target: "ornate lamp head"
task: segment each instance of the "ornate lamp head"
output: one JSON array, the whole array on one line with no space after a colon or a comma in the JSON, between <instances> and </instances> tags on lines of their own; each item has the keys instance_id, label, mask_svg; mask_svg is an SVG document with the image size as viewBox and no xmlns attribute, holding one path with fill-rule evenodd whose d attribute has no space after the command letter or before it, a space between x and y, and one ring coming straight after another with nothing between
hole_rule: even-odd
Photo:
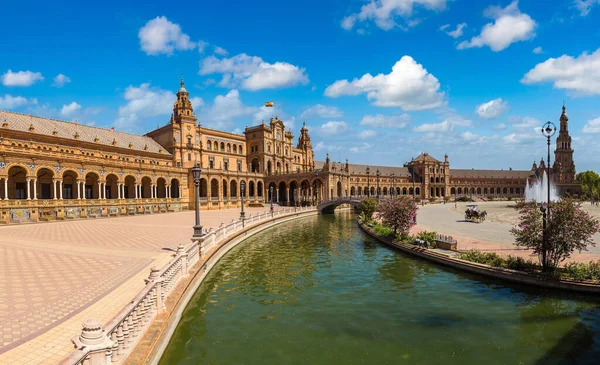
<instances>
[{"instance_id":1,"label":"ornate lamp head","mask_svg":"<svg viewBox=\"0 0 600 365\"><path fill-rule=\"evenodd\" d=\"M556 131L556 127L552 122L548 121L549 122L545 123L541 130L542 134L546 137L548 138L552 137L555 133Z\"/></svg>"},{"instance_id":2,"label":"ornate lamp head","mask_svg":"<svg viewBox=\"0 0 600 365\"><path fill-rule=\"evenodd\" d=\"M193 178L195 181L200 179L201 169L200 165L196 164L191 170L192 170L192 174Z\"/></svg>"}]
</instances>

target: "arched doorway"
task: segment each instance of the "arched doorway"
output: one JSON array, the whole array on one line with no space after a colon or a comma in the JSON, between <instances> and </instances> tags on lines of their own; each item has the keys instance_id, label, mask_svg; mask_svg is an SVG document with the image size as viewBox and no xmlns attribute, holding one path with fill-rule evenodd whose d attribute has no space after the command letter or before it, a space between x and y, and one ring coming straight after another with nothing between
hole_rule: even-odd
<instances>
[{"instance_id":1,"label":"arched doorway","mask_svg":"<svg viewBox=\"0 0 600 365\"><path fill-rule=\"evenodd\" d=\"M208 184L206 179L205 178L201 178L200 181L199 192L199 196L201 200L206 200L208 196Z\"/></svg>"},{"instance_id":2,"label":"arched doorway","mask_svg":"<svg viewBox=\"0 0 600 365\"><path fill-rule=\"evenodd\" d=\"M269 160L267 163L267 171L268 175L271 175L272 173L272 162Z\"/></svg>"},{"instance_id":3,"label":"arched doorway","mask_svg":"<svg viewBox=\"0 0 600 365\"><path fill-rule=\"evenodd\" d=\"M58 198L54 196L55 188L53 185L54 171L50 169L46 168L42 168L37 171L35 184L37 185L35 191L38 199L49 199Z\"/></svg>"},{"instance_id":4,"label":"arched doorway","mask_svg":"<svg viewBox=\"0 0 600 365\"><path fill-rule=\"evenodd\" d=\"M124 184L124 198L130 199L134 199L136 196L136 179L133 175L129 175L125 177Z\"/></svg>"},{"instance_id":5,"label":"arched doorway","mask_svg":"<svg viewBox=\"0 0 600 365\"><path fill-rule=\"evenodd\" d=\"M160 177L157 180L157 198L166 198L167 194L166 189L166 181L164 178Z\"/></svg>"},{"instance_id":6,"label":"arched doorway","mask_svg":"<svg viewBox=\"0 0 600 365\"><path fill-rule=\"evenodd\" d=\"M28 199L27 178L27 173L26 169L20 166L12 166L8 171L8 183L9 187L8 196L9 199ZM31 194L31 191L28 192Z\"/></svg>"},{"instance_id":7,"label":"arched doorway","mask_svg":"<svg viewBox=\"0 0 600 365\"><path fill-rule=\"evenodd\" d=\"M213 178L211 181L211 200L213 200L215 201L219 200L219 183L217 179Z\"/></svg>"},{"instance_id":8,"label":"arched doorway","mask_svg":"<svg viewBox=\"0 0 600 365\"><path fill-rule=\"evenodd\" d=\"M105 191L105 195L106 199L115 199L119 196L118 187L119 187L118 182L118 177L114 174L108 174L106 177Z\"/></svg>"},{"instance_id":9,"label":"arched doorway","mask_svg":"<svg viewBox=\"0 0 600 365\"><path fill-rule=\"evenodd\" d=\"M282 182L279 183L278 188L278 199L279 203L287 204L288 202L288 200L286 196L287 191L287 187L286 183L282 181Z\"/></svg>"},{"instance_id":10,"label":"arched doorway","mask_svg":"<svg viewBox=\"0 0 600 365\"><path fill-rule=\"evenodd\" d=\"M145 199L150 198L151 198L152 194L151 189L152 182L150 177L146 176L142 178L141 183L141 195L140 197Z\"/></svg>"},{"instance_id":11,"label":"arched doorway","mask_svg":"<svg viewBox=\"0 0 600 365\"><path fill-rule=\"evenodd\" d=\"M335 196L340 197L341 197L343 193L342 190L342 185L341 181L338 181L337 184L337 195Z\"/></svg>"},{"instance_id":12,"label":"arched doorway","mask_svg":"<svg viewBox=\"0 0 600 365\"><path fill-rule=\"evenodd\" d=\"M255 187L255 183L254 181L250 181L248 185L248 187L249 195L250 199L254 200L256 196Z\"/></svg>"},{"instance_id":13,"label":"arched doorway","mask_svg":"<svg viewBox=\"0 0 600 365\"><path fill-rule=\"evenodd\" d=\"M356 189L355 187L351 187L350 191L350 195L353 197L356 196Z\"/></svg>"},{"instance_id":14,"label":"arched doorway","mask_svg":"<svg viewBox=\"0 0 600 365\"><path fill-rule=\"evenodd\" d=\"M260 171L260 164L258 158L254 158L251 162L251 172L255 173L259 173Z\"/></svg>"},{"instance_id":15,"label":"arched doorway","mask_svg":"<svg viewBox=\"0 0 600 365\"><path fill-rule=\"evenodd\" d=\"M292 205L296 205L299 200L300 202L300 194L298 190L298 184L296 181L292 181L291 183L290 181L290 189L289 196L290 202Z\"/></svg>"},{"instance_id":16,"label":"arched doorway","mask_svg":"<svg viewBox=\"0 0 600 365\"><path fill-rule=\"evenodd\" d=\"M231 180L230 185L230 195L233 200L237 199L238 193L238 184L236 180Z\"/></svg>"},{"instance_id":17,"label":"arched doorway","mask_svg":"<svg viewBox=\"0 0 600 365\"><path fill-rule=\"evenodd\" d=\"M222 181L223 191L223 200L227 200L228 199L228 195L227 193L228 189L228 185L227 180L223 179ZM230 194L233 199L233 196L230 190ZM232 190L233 192L233 189Z\"/></svg>"},{"instance_id":18,"label":"arched doorway","mask_svg":"<svg viewBox=\"0 0 600 365\"><path fill-rule=\"evenodd\" d=\"M258 181L257 184L257 195L260 201L263 197L263 183L260 181Z\"/></svg>"},{"instance_id":19,"label":"arched doorway","mask_svg":"<svg viewBox=\"0 0 600 365\"><path fill-rule=\"evenodd\" d=\"M180 184L179 180L174 178L174 179L171 180L171 195L170 193L171 198L180 198ZM205 182L205 190L206 188L206 180L204 180Z\"/></svg>"},{"instance_id":20,"label":"arched doorway","mask_svg":"<svg viewBox=\"0 0 600 365\"><path fill-rule=\"evenodd\" d=\"M85 195L85 199L99 199L99 187L98 183L99 181L99 177L96 173L92 172L88 172L85 177L85 185L84 189Z\"/></svg>"}]
</instances>

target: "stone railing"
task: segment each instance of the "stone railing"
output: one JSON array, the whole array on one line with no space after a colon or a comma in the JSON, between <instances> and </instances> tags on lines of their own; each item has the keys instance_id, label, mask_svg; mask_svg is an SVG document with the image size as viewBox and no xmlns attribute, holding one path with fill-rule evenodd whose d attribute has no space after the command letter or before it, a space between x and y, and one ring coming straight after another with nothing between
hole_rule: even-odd
<instances>
[{"instance_id":1,"label":"stone railing","mask_svg":"<svg viewBox=\"0 0 600 365\"><path fill-rule=\"evenodd\" d=\"M103 326L97 320L89 319L84 323L81 334L72 339L76 350L60 363L64 365L95 365L122 364L143 336L157 314L166 311L165 303L168 296L181 280L188 275L188 269L214 249L225 242L231 237L247 227L256 225L275 218L299 212L315 210L315 207L292 207L275 211L252 215L248 215L244 220L239 219L233 220L228 224L222 223L219 228L204 231L201 238L193 238L191 244L186 247L180 243L172 260L162 268L152 267L144 287L125 308L120 311L113 319Z\"/></svg>"}]
</instances>

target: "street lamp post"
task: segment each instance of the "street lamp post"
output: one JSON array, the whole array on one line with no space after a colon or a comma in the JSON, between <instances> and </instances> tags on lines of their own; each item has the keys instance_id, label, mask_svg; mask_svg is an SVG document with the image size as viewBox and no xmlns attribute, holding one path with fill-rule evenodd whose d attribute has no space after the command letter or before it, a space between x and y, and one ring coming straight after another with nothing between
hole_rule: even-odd
<instances>
[{"instance_id":1,"label":"street lamp post","mask_svg":"<svg viewBox=\"0 0 600 365\"><path fill-rule=\"evenodd\" d=\"M370 198L370 168L368 167L366 168L367 180L367 185L368 183L367 190L367 197Z\"/></svg>"},{"instance_id":2,"label":"street lamp post","mask_svg":"<svg viewBox=\"0 0 600 365\"><path fill-rule=\"evenodd\" d=\"M201 168L197 163L192 169L192 176L194 181L195 189L195 224L193 228L194 229L193 238L200 238L202 235L202 227L200 224L199 198L200 177L201 173Z\"/></svg>"},{"instance_id":3,"label":"street lamp post","mask_svg":"<svg viewBox=\"0 0 600 365\"><path fill-rule=\"evenodd\" d=\"M381 198L380 197L379 195L380 191L379 184L380 172L378 168L376 172L377 180L377 199Z\"/></svg>"},{"instance_id":4,"label":"street lamp post","mask_svg":"<svg viewBox=\"0 0 600 365\"><path fill-rule=\"evenodd\" d=\"M547 229L547 221L550 217L551 212L550 209L551 178L550 173L550 153L551 137L555 134L556 130L556 126L552 122L548 121L549 122L545 123L541 130L542 134L547 138L547 199L546 205L547 205L545 213L542 205L541 209L543 214L543 226L542 259L544 272L547 268L547 257L548 241L549 239Z\"/></svg>"},{"instance_id":5,"label":"street lamp post","mask_svg":"<svg viewBox=\"0 0 600 365\"><path fill-rule=\"evenodd\" d=\"M271 184L270 189L270 211L273 218L274 211L273 200L274 200L273 193L273 187Z\"/></svg>"},{"instance_id":6,"label":"street lamp post","mask_svg":"<svg viewBox=\"0 0 600 365\"><path fill-rule=\"evenodd\" d=\"M242 220L242 225L244 226L245 217L244 206L244 199L246 184L244 180L240 181L241 207L240 220Z\"/></svg>"}]
</instances>

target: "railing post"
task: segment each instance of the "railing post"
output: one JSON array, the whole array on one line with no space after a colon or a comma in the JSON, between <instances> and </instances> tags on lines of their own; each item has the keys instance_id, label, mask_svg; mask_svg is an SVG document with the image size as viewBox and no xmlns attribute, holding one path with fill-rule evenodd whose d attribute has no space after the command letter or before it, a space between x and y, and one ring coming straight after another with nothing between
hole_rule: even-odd
<instances>
[{"instance_id":1,"label":"railing post","mask_svg":"<svg viewBox=\"0 0 600 365\"><path fill-rule=\"evenodd\" d=\"M181 257L181 273L182 277L186 277L188 273L188 255L185 251L185 247L181 243L177 248L176 255Z\"/></svg>"},{"instance_id":2,"label":"railing post","mask_svg":"<svg viewBox=\"0 0 600 365\"><path fill-rule=\"evenodd\" d=\"M154 303L150 303L150 310L152 310L152 304L155 304L156 311L167 311L162 297L162 284L164 280L163 278L159 277L160 268L155 266L151 268L151 272L149 276L146 280L146 284L151 282L155 282L154 288L151 292L152 299Z\"/></svg>"},{"instance_id":3,"label":"railing post","mask_svg":"<svg viewBox=\"0 0 600 365\"><path fill-rule=\"evenodd\" d=\"M80 335L72 339L76 349L89 351L86 360L90 365L108 365L113 361L112 358L113 348L114 342L106 336L101 324L96 319L89 319L83 323L82 330Z\"/></svg>"}]
</instances>

